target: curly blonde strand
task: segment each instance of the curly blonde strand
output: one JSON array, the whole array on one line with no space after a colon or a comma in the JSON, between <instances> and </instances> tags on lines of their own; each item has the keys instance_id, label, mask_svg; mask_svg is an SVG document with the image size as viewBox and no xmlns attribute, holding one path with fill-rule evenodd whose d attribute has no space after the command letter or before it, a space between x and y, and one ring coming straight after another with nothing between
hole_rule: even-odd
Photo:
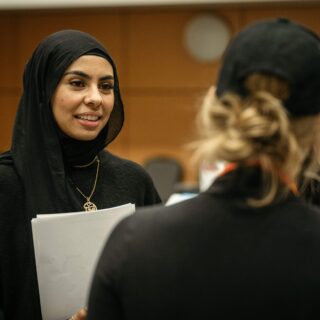
<instances>
[{"instance_id":1,"label":"curly blonde strand","mask_svg":"<svg viewBox=\"0 0 320 320\"><path fill-rule=\"evenodd\" d=\"M278 194L288 192L288 188L279 181L279 172L285 173L290 180L296 180L301 168L303 160L308 151L311 147L314 136L312 128L314 124L314 117L305 117L294 120L290 119L280 99L286 99L289 94L289 89L285 82L277 78L259 74L255 74L248 77L245 82L245 86L250 93L246 99L234 94L226 94L220 98L215 97L214 88L210 89L204 100L201 110L198 115L197 121L201 139L195 143L195 158L213 161L241 162L251 159L258 160L269 173L267 190L261 199L251 199L250 204L256 206L265 205L272 202ZM303 138L301 138L301 124L306 124L302 127L309 129L303 131Z\"/></svg>"}]
</instances>

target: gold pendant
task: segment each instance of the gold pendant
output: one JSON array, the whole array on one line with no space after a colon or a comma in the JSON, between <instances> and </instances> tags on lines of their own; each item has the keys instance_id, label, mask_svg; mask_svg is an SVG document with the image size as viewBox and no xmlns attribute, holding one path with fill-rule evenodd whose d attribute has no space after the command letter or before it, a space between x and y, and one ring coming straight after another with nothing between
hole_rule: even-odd
<instances>
[{"instance_id":1,"label":"gold pendant","mask_svg":"<svg viewBox=\"0 0 320 320\"><path fill-rule=\"evenodd\" d=\"M85 204L84 202L83 208L86 210L84 211L95 211L97 210L97 206L92 202L88 200Z\"/></svg>"}]
</instances>

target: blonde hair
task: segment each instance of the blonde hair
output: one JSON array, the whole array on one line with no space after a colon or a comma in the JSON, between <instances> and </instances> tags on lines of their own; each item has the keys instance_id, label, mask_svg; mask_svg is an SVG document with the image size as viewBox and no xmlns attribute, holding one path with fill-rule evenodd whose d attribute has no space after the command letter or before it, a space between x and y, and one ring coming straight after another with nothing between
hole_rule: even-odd
<instances>
[{"instance_id":1,"label":"blonde hair","mask_svg":"<svg viewBox=\"0 0 320 320\"><path fill-rule=\"evenodd\" d=\"M226 94L220 98L215 96L213 88L211 88L205 98L197 119L201 139L195 143L195 158L200 160L236 162L240 165L244 162L251 160L259 162L264 169L264 176L266 183L263 196L258 199L248 199L250 206L262 206L272 203L277 197L288 193L289 187L280 180L280 176L284 175L291 181L296 181L301 173L303 162L313 147L315 140L315 122L318 117L313 116L294 118L289 118L281 100L287 99L290 93L288 85L279 78L261 74L252 74L244 81L244 85L249 94L245 99L235 94ZM307 169L313 168L314 172L316 171L314 158Z\"/></svg>"}]
</instances>

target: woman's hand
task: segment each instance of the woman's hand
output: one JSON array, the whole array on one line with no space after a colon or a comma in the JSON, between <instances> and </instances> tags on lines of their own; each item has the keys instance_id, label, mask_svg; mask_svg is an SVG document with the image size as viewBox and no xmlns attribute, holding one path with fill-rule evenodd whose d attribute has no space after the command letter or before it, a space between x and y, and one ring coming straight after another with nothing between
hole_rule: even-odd
<instances>
[{"instance_id":1,"label":"woman's hand","mask_svg":"<svg viewBox=\"0 0 320 320\"><path fill-rule=\"evenodd\" d=\"M83 309L81 309L75 314L69 319L71 320L85 320L87 316L87 311L84 307Z\"/></svg>"}]
</instances>

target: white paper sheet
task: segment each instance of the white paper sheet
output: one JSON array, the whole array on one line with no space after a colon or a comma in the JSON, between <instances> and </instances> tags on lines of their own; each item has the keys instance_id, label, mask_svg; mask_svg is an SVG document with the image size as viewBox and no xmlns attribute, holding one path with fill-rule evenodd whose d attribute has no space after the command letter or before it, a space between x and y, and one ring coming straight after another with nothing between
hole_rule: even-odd
<instances>
[{"instance_id":1,"label":"white paper sheet","mask_svg":"<svg viewBox=\"0 0 320 320\"><path fill-rule=\"evenodd\" d=\"M105 243L111 232L118 222L135 211L135 204L127 204L122 206L85 213L86 212L80 212L61 214L39 215L34 219L32 219L32 226L37 272L39 287L42 315L44 320L65 320L80 309L86 306L87 297L91 282L92 275L98 258Z\"/></svg>"}]
</instances>

